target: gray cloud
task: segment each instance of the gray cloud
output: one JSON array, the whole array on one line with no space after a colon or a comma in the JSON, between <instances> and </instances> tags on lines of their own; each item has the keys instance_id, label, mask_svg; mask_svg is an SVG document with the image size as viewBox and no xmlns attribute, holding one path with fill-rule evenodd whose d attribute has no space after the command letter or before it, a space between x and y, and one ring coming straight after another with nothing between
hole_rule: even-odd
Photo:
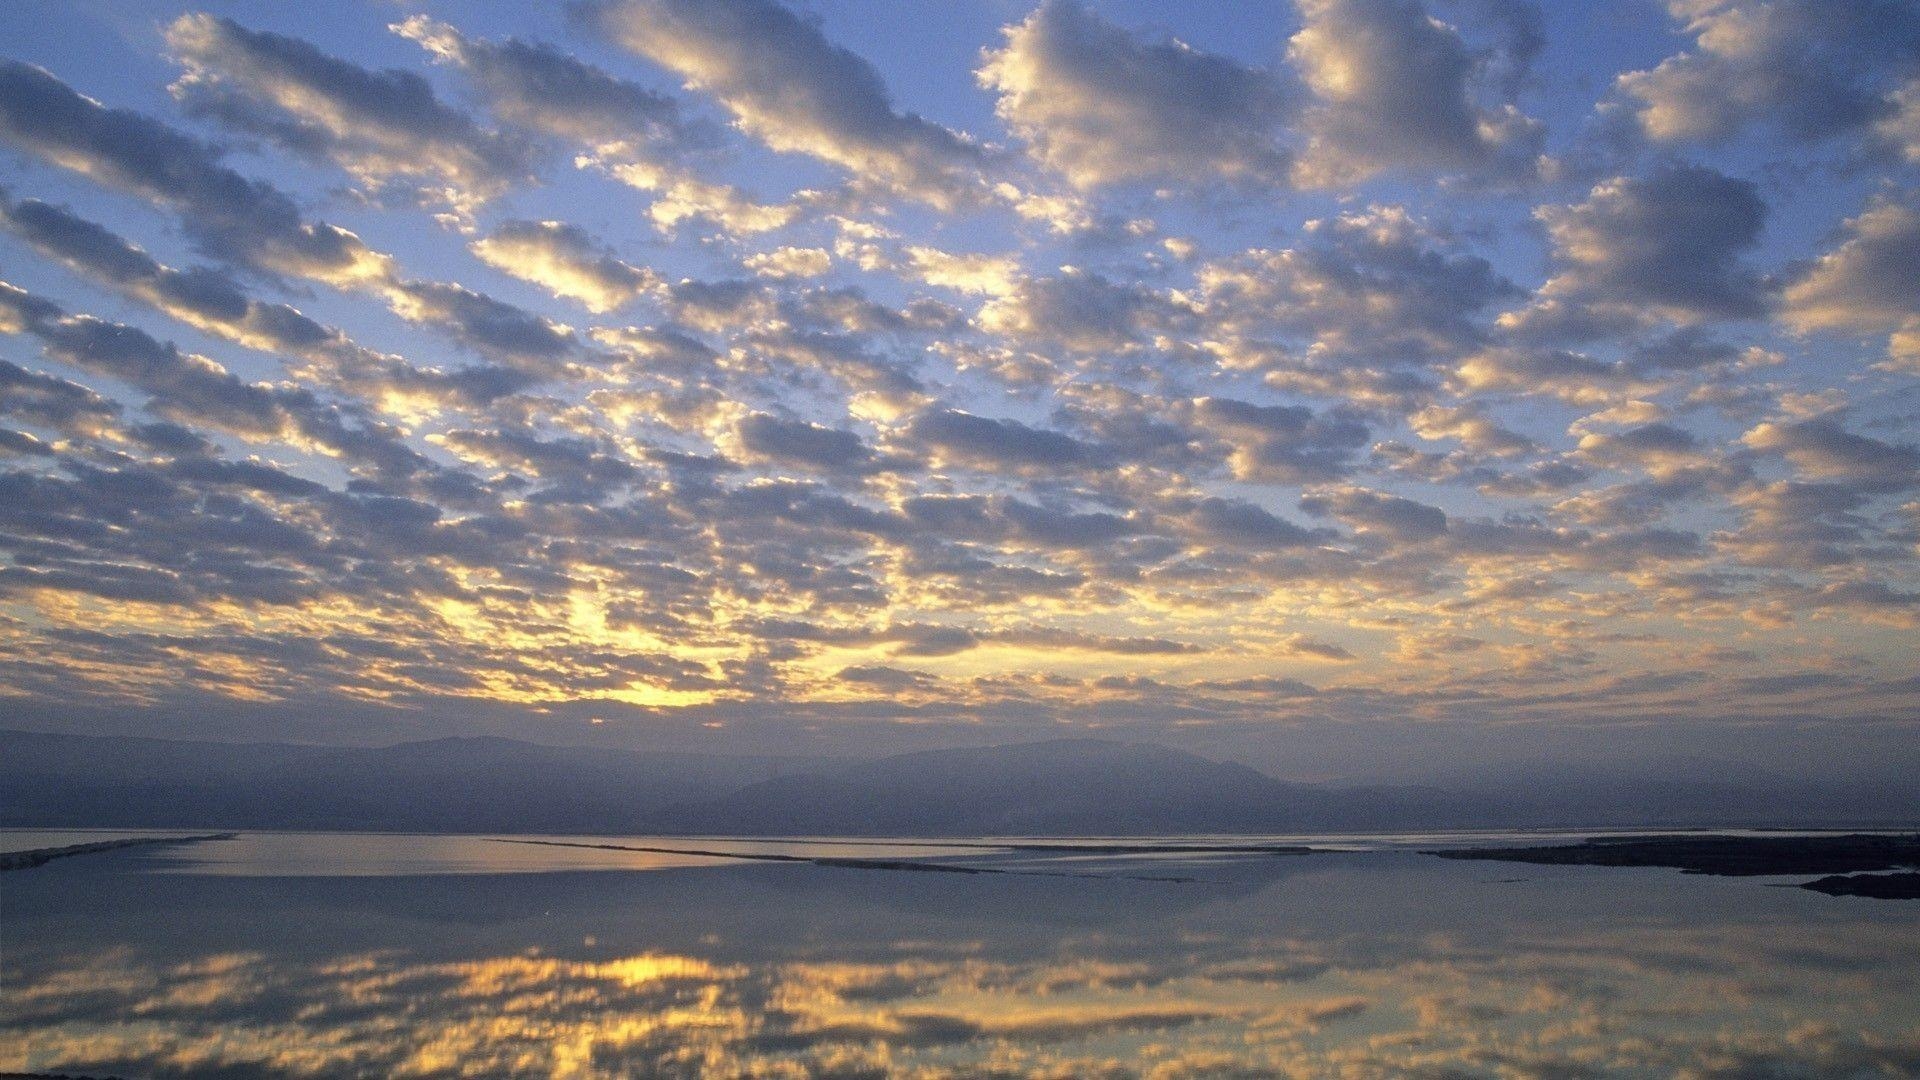
<instances>
[{"instance_id":1,"label":"gray cloud","mask_svg":"<svg viewBox=\"0 0 1920 1080\"><path fill-rule=\"evenodd\" d=\"M1768 421L1744 433L1741 441L1751 449L1783 456L1811 477L1827 479L1842 478L1858 482L1869 490L1901 490L1920 486L1920 445L1887 443L1846 429L1837 415L1826 415L1798 421Z\"/></svg>"},{"instance_id":2,"label":"gray cloud","mask_svg":"<svg viewBox=\"0 0 1920 1080\"><path fill-rule=\"evenodd\" d=\"M1302 342L1310 360L1321 362L1419 362L1461 354L1485 340L1478 315L1497 302L1523 297L1526 292L1497 273L1485 259L1449 248L1455 246L1398 207L1375 207L1367 211L1308 222L1301 245L1283 250L1255 250L1199 268L1209 321L1245 336L1275 335Z\"/></svg>"},{"instance_id":3,"label":"gray cloud","mask_svg":"<svg viewBox=\"0 0 1920 1080\"><path fill-rule=\"evenodd\" d=\"M121 406L83 385L43 373L30 371L12 362L0 361L0 415L66 434L94 437L120 416Z\"/></svg>"},{"instance_id":4,"label":"gray cloud","mask_svg":"<svg viewBox=\"0 0 1920 1080\"><path fill-rule=\"evenodd\" d=\"M1920 369L1920 292L1913 283L1920 280L1920 210L1906 201L1884 196L1875 198L1860 215L1846 223L1843 243L1807 267L1784 291L1782 317L1789 325L1802 332L1822 330L1890 334L1889 353L1894 361L1910 369Z\"/></svg>"},{"instance_id":5,"label":"gray cloud","mask_svg":"<svg viewBox=\"0 0 1920 1080\"><path fill-rule=\"evenodd\" d=\"M1914 212L1897 156L1770 140L1680 165L1625 154L1603 183L1549 168L1525 203L1485 192L1529 174L1538 132L1506 108L1517 92L1566 121L1571 85L1523 4L1459 0L1440 25L1415 3L1312 3L1294 62L1321 83L1352 61L1352 84L1301 99L1273 40L1231 50L1281 65L1265 71L1063 2L1021 10L982 60L1003 113L980 145L897 107L874 70L788 6L657 2L590 6L590 23L712 96L735 129L700 120L707 107L544 45L408 18L397 32L489 112L475 122L414 76L204 18L177 24L193 65L176 101L94 72L88 91L160 110L150 117L96 102L36 67L0 65L0 142L31 159L0 199L0 243L19 288L0 289L0 331L17 336L0 370L0 647L11 701L157 704L146 717L248 737L233 699L275 695L319 737L363 739L448 725L578 724L597 714L627 739L714 739L696 716L784 749L863 736L944 742L1097 723L1150 738L1217 739L1286 723L1420 717L1459 735L1488 720L1717 719L1728 700L1837 727L1905 716L1887 642L1915 624L1916 456L1901 365L1914 353ZM365 243L298 201L340 196L312 156L362 173L363 189L457 186L488 198L452 235L410 199L349 198ZM1782 658L1846 678L1777 700L1741 694L1733 670ZM1888 104L1847 130L1851 150L1894 142L1906 92L1890 67L1857 73ZM855 181L762 203L729 185L817 179L815 161L776 163L741 135L844 169ZM231 158L162 118L225 107L243 149ZM964 64L913 81L915 96L965 85Z\"/></svg>"},{"instance_id":6,"label":"gray cloud","mask_svg":"<svg viewBox=\"0 0 1920 1080\"><path fill-rule=\"evenodd\" d=\"M1448 531L1447 515L1438 508L1398 496L1359 488L1343 488L1313 494L1301 500L1301 508L1312 514L1334 517L1364 533L1379 533L1398 540L1418 542L1441 536Z\"/></svg>"},{"instance_id":7,"label":"gray cloud","mask_svg":"<svg viewBox=\"0 0 1920 1080\"><path fill-rule=\"evenodd\" d=\"M912 423L911 436L959 463L991 467L1069 468L1094 463L1098 457L1096 449L1064 433L1029 426L1015 420L984 417L950 409L941 409L924 414Z\"/></svg>"},{"instance_id":8,"label":"gray cloud","mask_svg":"<svg viewBox=\"0 0 1920 1080\"><path fill-rule=\"evenodd\" d=\"M439 101L428 83L416 74L395 68L377 72L326 54L301 39L246 28L228 19L201 13L181 16L166 28L167 43L187 72L171 89L190 115L210 118L234 130L270 140L303 157L331 162L376 187L398 178L423 187L422 197L464 210L529 174L526 148L496 134L482 131L464 114Z\"/></svg>"},{"instance_id":9,"label":"gray cloud","mask_svg":"<svg viewBox=\"0 0 1920 1080\"><path fill-rule=\"evenodd\" d=\"M1418 0L1298 0L1305 25L1289 42L1289 55L1321 104L1306 115L1312 137L1299 171L1305 183L1348 184L1382 169L1397 168L1448 173L1531 173L1542 136L1537 125L1508 103L1491 109L1476 102L1476 85L1483 73L1471 50L1454 29L1432 19Z\"/></svg>"},{"instance_id":10,"label":"gray cloud","mask_svg":"<svg viewBox=\"0 0 1920 1080\"><path fill-rule=\"evenodd\" d=\"M1214 180L1256 184L1286 183L1292 160L1280 127L1295 111L1291 93L1276 74L1244 67L1229 59L1199 51L1177 40L1143 42L1073 0L1048 0L1023 22L1004 28L1004 46L987 54L978 74L982 85L999 93L998 112L1039 161L1083 189L1132 180L1185 184Z\"/></svg>"},{"instance_id":11,"label":"gray cloud","mask_svg":"<svg viewBox=\"0 0 1920 1080\"><path fill-rule=\"evenodd\" d=\"M552 320L456 284L403 278L396 274L390 257L367 247L356 235L329 225L304 223L291 199L268 184L248 180L219 164L213 150L154 120L132 112L105 109L42 70L0 61L0 135L57 163L168 206L211 253L240 266L378 294L401 317L436 326L483 355L515 365L539 377L551 377L556 362L579 345L573 335ZM477 371L468 378L493 379L493 374Z\"/></svg>"},{"instance_id":12,"label":"gray cloud","mask_svg":"<svg viewBox=\"0 0 1920 1080\"><path fill-rule=\"evenodd\" d=\"M1583 203L1544 207L1535 212L1547 229L1559 271L1540 292L1550 302L1584 304L1592 308L1652 309L1676 320L1755 317L1767 311L1768 297L1760 277L1740 260L1757 243L1768 211L1755 186L1703 166L1664 167L1644 178L1619 177L1596 186Z\"/></svg>"},{"instance_id":13,"label":"gray cloud","mask_svg":"<svg viewBox=\"0 0 1920 1080\"><path fill-rule=\"evenodd\" d=\"M0 192L0 226L9 229L47 257L60 261L77 273L114 288L200 330L258 350L300 357L327 365L335 376L347 380L420 374L399 358L380 355L357 345L340 331L320 324L289 305L263 302L248 295L239 283L225 273L205 267L185 271L166 266L120 236L65 209L30 199L12 203Z\"/></svg>"},{"instance_id":14,"label":"gray cloud","mask_svg":"<svg viewBox=\"0 0 1920 1080\"><path fill-rule=\"evenodd\" d=\"M1190 521L1198 534L1209 542L1237 547L1244 546L1266 549L1312 546L1332 540L1332 535L1326 531L1303 528L1251 503L1215 497L1200 500L1193 508Z\"/></svg>"},{"instance_id":15,"label":"gray cloud","mask_svg":"<svg viewBox=\"0 0 1920 1080\"><path fill-rule=\"evenodd\" d=\"M710 93L730 111L741 126L777 151L806 153L839 166L856 176L944 208L977 199L982 152L970 140L915 114L897 112L878 72L866 60L824 38L818 27L771 0L604 0L576 5L575 11L618 43L681 76L690 87Z\"/></svg>"},{"instance_id":16,"label":"gray cloud","mask_svg":"<svg viewBox=\"0 0 1920 1080\"><path fill-rule=\"evenodd\" d=\"M387 260L368 249L354 234L330 225L305 223L291 200L265 183L249 180L220 164L216 150L141 114L125 109L110 109L79 94L45 70L9 60L0 62L0 138L73 170L172 207L208 252L224 259L280 273L346 283L378 279L387 273Z\"/></svg>"},{"instance_id":17,"label":"gray cloud","mask_svg":"<svg viewBox=\"0 0 1920 1080\"><path fill-rule=\"evenodd\" d=\"M636 149L667 151L702 145L714 138L685 119L676 100L620 78L546 44L518 40L489 41L466 36L449 25L417 14L389 28L419 44L438 60L456 66L469 77L495 115L506 122L552 136L591 145L640 143Z\"/></svg>"},{"instance_id":18,"label":"gray cloud","mask_svg":"<svg viewBox=\"0 0 1920 1080\"><path fill-rule=\"evenodd\" d=\"M982 327L994 333L1084 353L1119 351L1138 343L1145 334L1179 315L1179 306L1141 285L1113 281L1097 273L1072 269L1051 277L1026 279L1014 294L993 300L982 308L978 321Z\"/></svg>"},{"instance_id":19,"label":"gray cloud","mask_svg":"<svg viewBox=\"0 0 1920 1080\"><path fill-rule=\"evenodd\" d=\"M1264 406L1230 398L1205 398L1197 402L1197 419L1225 437L1232 448L1230 463L1236 478L1263 482L1304 483L1336 478L1350 471L1353 455L1366 441L1369 429L1358 418L1336 411L1317 414L1303 406Z\"/></svg>"},{"instance_id":20,"label":"gray cloud","mask_svg":"<svg viewBox=\"0 0 1920 1080\"><path fill-rule=\"evenodd\" d=\"M1898 79L1920 77L1920 14L1901 0L1722 0L1709 4L1669 3L1669 10L1695 40L1695 48L1668 58L1653 69L1624 73L1617 84L1645 137L1660 142L1725 139L1749 123L1771 123L1793 139L1818 140L1854 132L1894 111L1889 95Z\"/></svg>"},{"instance_id":21,"label":"gray cloud","mask_svg":"<svg viewBox=\"0 0 1920 1080\"><path fill-rule=\"evenodd\" d=\"M830 473L861 474L894 467L899 463L880 457L855 433L800 420L788 419L762 413L754 413L741 420L736 429L742 447L751 454Z\"/></svg>"},{"instance_id":22,"label":"gray cloud","mask_svg":"<svg viewBox=\"0 0 1920 1080\"><path fill-rule=\"evenodd\" d=\"M319 400L311 391L248 383L207 358L189 354L134 327L82 315L72 315L5 282L0 282L0 332L28 333L40 339L49 357L79 369L105 375L152 395L147 408L179 423L202 424L251 440L270 440L299 436L381 470L409 474L425 466L425 460L386 431L363 424L350 426L340 410ZM41 385L41 396L55 388Z\"/></svg>"}]
</instances>

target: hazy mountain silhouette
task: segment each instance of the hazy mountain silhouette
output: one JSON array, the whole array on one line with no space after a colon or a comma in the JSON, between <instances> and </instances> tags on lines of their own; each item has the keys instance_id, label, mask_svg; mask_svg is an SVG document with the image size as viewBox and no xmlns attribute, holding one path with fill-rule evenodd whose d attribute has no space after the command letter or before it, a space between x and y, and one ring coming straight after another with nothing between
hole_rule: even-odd
<instances>
[{"instance_id":1,"label":"hazy mountain silhouette","mask_svg":"<svg viewBox=\"0 0 1920 1080\"><path fill-rule=\"evenodd\" d=\"M448 738L377 748L344 748L267 744L241 744L0 732L0 825L183 826L202 821L223 826L492 832L633 831L657 827L662 812L681 803L709 798L778 772L818 765L803 759L639 752L597 747L554 747L501 738Z\"/></svg>"},{"instance_id":2,"label":"hazy mountain silhouette","mask_svg":"<svg viewBox=\"0 0 1920 1080\"><path fill-rule=\"evenodd\" d=\"M1156 745L1080 739L918 752L854 763L541 745L500 738L452 738L372 748L194 742L0 731L0 825L378 829L459 832L707 833L745 835L884 835L1240 833L1529 826L1909 824L1914 814L1913 792L1876 784L1853 789L1796 787L1777 777L1691 760L1667 768L1612 769L1545 762L1457 788L1410 786L1339 787L1282 781L1251 768Z\"/></svg>"},{"instance_id":3,"label":"hazy mountain silhouette","mask_svg":"<svg viewBox=\"0 0 1920 1080\"><path fill-rule=\"evenodd\" d=\"M1126 834L1275 831L1280 829L1390 825L1415 803L1435 812L1448 800L1440 793L1406 789L1339 790L1280 781L1243 765L1217 762L1161 746L1086 739L1065 740L912 753L762 781L715 800L680 808L669 822L675 827L743 834L790 832L796 819L806 823L806 831L827 834Z\"/></svg>"}]
</instances>

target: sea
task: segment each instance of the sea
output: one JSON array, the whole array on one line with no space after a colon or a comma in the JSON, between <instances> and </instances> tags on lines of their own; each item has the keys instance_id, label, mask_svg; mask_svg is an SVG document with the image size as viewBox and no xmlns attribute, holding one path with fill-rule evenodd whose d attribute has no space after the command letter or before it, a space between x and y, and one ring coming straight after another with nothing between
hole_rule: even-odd
<instances>
[{"instance_id":1,"label":"sea","mask_svg":"<svg viewBox=\"0 0 1920 1080\"><path fill-rule=\"evenodd\" d=\"M246 831L231 839L91 853L0 875L0 1072L95 1077L876 1077L1807 1078L1920 1076L1920 902L1829 896L1793 887L1806 878L1708 877L1663 869L1547 866L1434 858L1435 848L1562 841L1592 833L1000 839L440 836ZM0 830L0 852L139 836L138 830ZM1313 852L1215 850L1223 846L1296 846Z\"/></svg>"}]
</instances>

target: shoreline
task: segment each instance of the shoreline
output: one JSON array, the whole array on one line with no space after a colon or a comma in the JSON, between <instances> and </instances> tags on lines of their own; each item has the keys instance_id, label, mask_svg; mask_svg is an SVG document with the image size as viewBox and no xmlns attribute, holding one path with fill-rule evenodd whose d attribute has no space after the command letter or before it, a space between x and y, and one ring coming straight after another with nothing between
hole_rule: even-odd
<instances>
[{"instance_id":1,"label":"shoreline","mask_svg":"<svg viewBox=\"0 0 1920 1080\"><path fill-rule=\"evenodd\" d=\"M0 871L24 870L40 866L57 859L141 847L182 845L210 841L234 839L238 835L235 831L202 835L159 837L138 837L12 852L0 853Z\"/></svg>"}]
</instances>

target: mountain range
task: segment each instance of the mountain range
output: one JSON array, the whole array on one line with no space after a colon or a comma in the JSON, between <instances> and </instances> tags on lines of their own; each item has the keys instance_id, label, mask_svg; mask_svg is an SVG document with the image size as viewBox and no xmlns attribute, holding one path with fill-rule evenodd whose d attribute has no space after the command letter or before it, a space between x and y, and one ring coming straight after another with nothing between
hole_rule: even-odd
<instances>
[{"instance_id":1,"label":"mountain range","mask_svg":"<svg viewBox=\"0 0 1920 1080\"><path fill-rule=\"evenodd\" d=\"M863 761L649 752L597 747L550 746L494 737L440 739L375 748L205 742L0 731L0 826L358 829L439 832L782 835L1117 835L1397 830L1468 827L1908 824L1916 818L1915 792L1879 785L1804 787L1767 774L1684 760L1665 770L1606 771L1555 763L1509 772L1495 785L1455 788L1412 785L1345 786L1284 781L1252 768L1153 744L1074 739L916 752Z\"/></svg>"}]
</instances>

